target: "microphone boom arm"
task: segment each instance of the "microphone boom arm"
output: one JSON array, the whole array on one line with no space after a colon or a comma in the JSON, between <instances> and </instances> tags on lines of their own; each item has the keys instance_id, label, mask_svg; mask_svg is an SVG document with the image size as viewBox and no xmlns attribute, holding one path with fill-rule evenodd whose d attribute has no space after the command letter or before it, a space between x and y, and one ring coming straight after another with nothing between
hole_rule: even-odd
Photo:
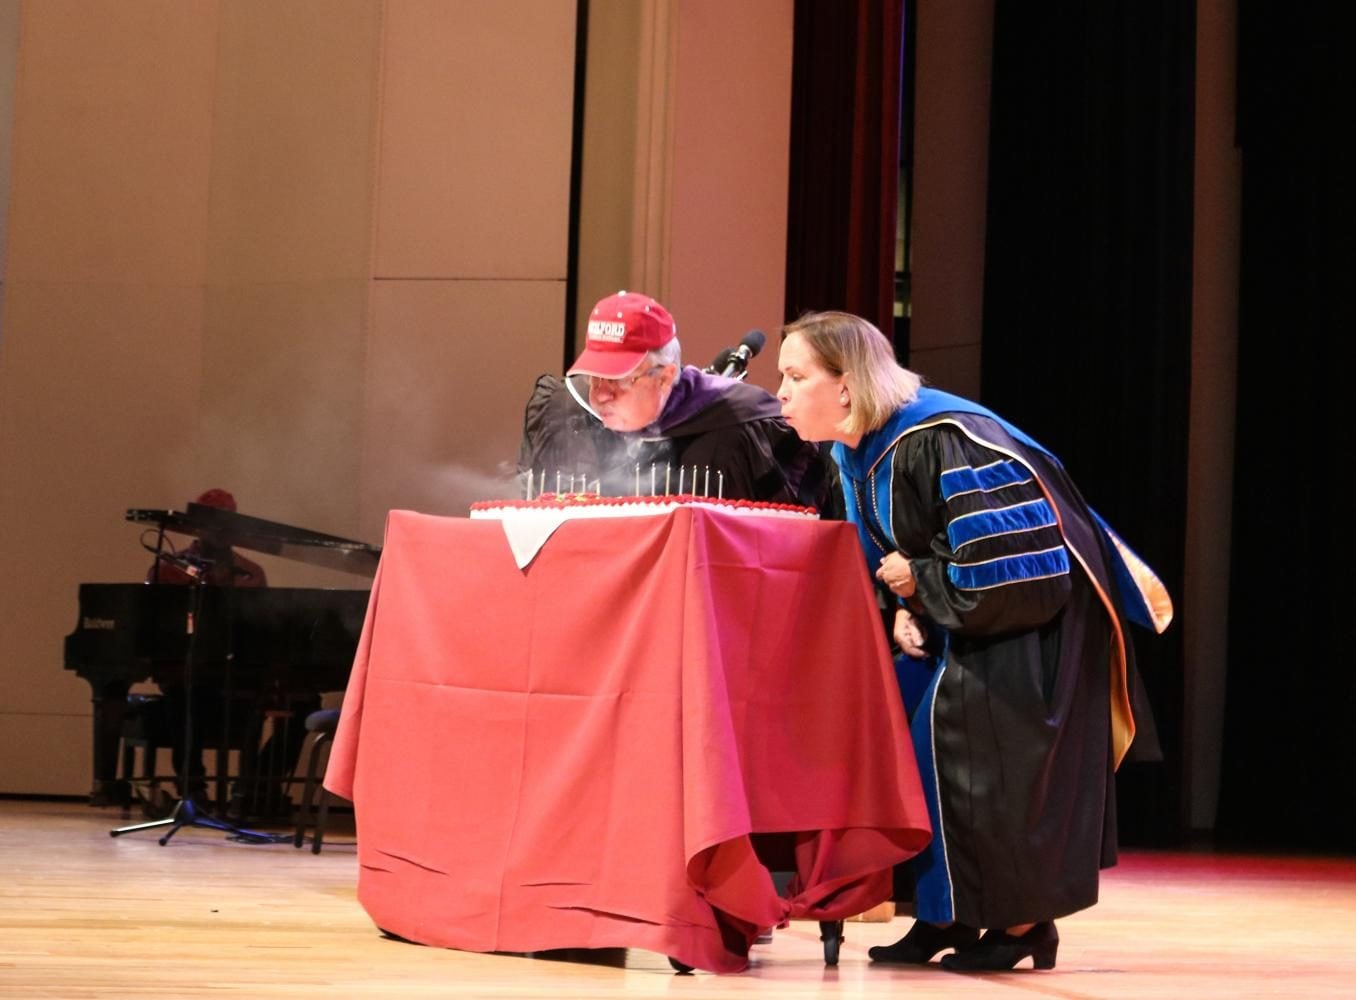
<instances>
[{"instance_id":1,"label":"microphone boom arm","mask_svg":"<svg viewBox=\"0 0 1356 1000\"><path fill-rule=\"evenodd\" d=\"M761 351L767 341L763 331L754 329L745 334L738 346L728 352L728 358L725 352L718 356L713 365L717 364L725 357L724 366L719 370L719 374L739 380L744 380L747 376L749 361Z\"/></svg>"}]
</instances>

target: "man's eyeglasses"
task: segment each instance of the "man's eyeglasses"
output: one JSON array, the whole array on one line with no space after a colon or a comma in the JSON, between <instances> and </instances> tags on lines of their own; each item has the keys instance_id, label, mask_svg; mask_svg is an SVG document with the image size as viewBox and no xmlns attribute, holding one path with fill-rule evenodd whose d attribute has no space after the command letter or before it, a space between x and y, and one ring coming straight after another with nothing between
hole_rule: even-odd
<instances>
[{"instance_id":1,"label":"man's eyeglasses","mask_svg":"<svg viewBox=\"0 0 1356 1000\"><path fill-rule=\"evenodd\" d=\"M654 366L643 372L637 373L618 379L611 379L588 375L590 390L606 390L615 394L625 393L631 390L639 380L649 377L663 370L663 366Z\"/></svg>"}]
</instances>

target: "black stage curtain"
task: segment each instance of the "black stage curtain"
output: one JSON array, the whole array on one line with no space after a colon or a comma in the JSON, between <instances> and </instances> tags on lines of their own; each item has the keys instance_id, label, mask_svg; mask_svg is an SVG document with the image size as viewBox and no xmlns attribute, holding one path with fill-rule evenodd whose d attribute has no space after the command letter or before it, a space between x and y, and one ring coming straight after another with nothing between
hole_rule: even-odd
<instances>
[{"instance_id":1,"label":"black stage curtain","mask_svg":"<svg viewBox=\"0 0 1356 1000\"><path fill-rule=\"evenodd\" d=\"M981 381L983 401L1058 454L1089 501L1160 575L1176 599L1180 619L1163 637L1132 629L1166 757L1165 764L1124 764L1118 780L1121 836L1125 843L1170 843L1183 832L1181 605L1184 553L1191 302L1191 250L1195 37L1194 5L1173 0L1151 2L1031 4L1002 0L995 6L986 263Z\"/></svg>"},{"instance_id":2,"label":"black stage curtain","mask_svg":"<svg viewBox=\"0 0 1356 1000\"><path fill-rule=\"evenodd\" d=\"M1356 265L1356 160L1351 151L1353 79L1349 4L1288 4L1247 0L1239 5L1239 141L1242 153L1242 228L1236 437L1227 709L1218 837L1226 843L1356 851L1356 668L1351 659L1356 607L1348 500L1341 485L1355 456L1351 415L1343 411L1351 370L1339 360L1356 328L1351 292Z\"/></svg>"},{"instance_id":3,"label":"black stage curtain","mask_svg":"<svg viewBox=\"0 0 1356 1000\"><path fill-rule=\"evenodd\" d=\"M888 336L893 326L896 201L899 181L900 91L904 0L795 0L794 21L785 316L789 321L810 310L843 309L872 320Z\"/></svg>"}]
</instances>

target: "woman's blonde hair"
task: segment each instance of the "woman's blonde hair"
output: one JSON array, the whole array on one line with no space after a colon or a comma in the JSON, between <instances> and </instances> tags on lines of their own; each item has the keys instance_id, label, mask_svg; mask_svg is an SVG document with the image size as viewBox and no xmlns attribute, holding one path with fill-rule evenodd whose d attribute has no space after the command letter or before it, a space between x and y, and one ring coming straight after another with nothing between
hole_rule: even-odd
<instances>
[{"instance_id":1,"label":"woman's blonde hair","mask_svg":"<svg viewBox=\"0 0 1356 1000\"><path fill-rule=\"evenodd\" d=\"M915 399L922 382L921 376L897 364L891 343L872 323L853 314L835 311L825 311L806 314L782 329L782 340L793 333L802 336L820 364L834 376L843 376L850 395L850 410L839 428L850 435L859 435L882 427L894 412Z\"/></svg>"}]
</instances>

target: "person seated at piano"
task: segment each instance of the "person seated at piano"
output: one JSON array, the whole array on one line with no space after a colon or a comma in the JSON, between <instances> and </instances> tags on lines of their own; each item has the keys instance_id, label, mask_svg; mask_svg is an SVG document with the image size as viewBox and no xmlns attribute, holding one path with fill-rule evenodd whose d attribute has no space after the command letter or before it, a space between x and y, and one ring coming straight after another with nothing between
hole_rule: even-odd
<instances>
[{"instance_id":1,"label":"person seated at piano","mask_svg":"<svg viewBox=\"0 0 1356 1000\"><path fill-rule=\"evenodd\" d=\"M223 532L205 532L185 548L160 555L147 572L146 583L247 587L267 587L267 577L263 567L234 550L230 536ZM277 772L293 770L306 735L302 720L321 705L317 695L289 704L293 717L284 725L276 726L257 754L257 766L275 772L241 776L232 792L227 814L237 820L287 811L286 802L277 783ZM193 705L195 725L194 746L190 752L188 772L184 772L182 740L175 740L172 750L174 770L182 783L186 775L189 794L203 799L206 793L205 768L201 754L205 741L202 735L215 723L220 729L222 690L200 684L195 686ZM187 704L179 664L161 664L155 672L171 733L182 732ZM194 504L237 513L235 497L226 489L212 488L199 495ZM233 728L244 723L250 729L242 738L259 737L261 725L256 713L236 712Z\"/></svg>"},{"instance_id":2,"label":"person seated at piano","mask_svg":"<svg viewBox=\"0 0 1356 1000\"><path fill-rule=\"evenodd\" d=\"M216 586L259 587L267 586L266 573L262 567L234 550L228 537L218 533L206 533L185 548L170 554L162 554L148 570L146 583L188 584L197 582L203 576L207 584ZM224 489L214 488L203 492L194 502L198 505L234 512L238 510L234 496Z\"/></svg>"},{"instance_id":3,"label":"person seated at piano","mask_svg":"<svg viewBox=\"0 0 1356 1000\"><path fill-rule=\"evenodd\" d=\"M647 295L623 291L600 300L589 315L585 349L563 378L544 374L537 381L526 408L518 466L520 476L535 476L529 494L560 489L577 476L580 491L609 495L689 493L815 506L828 516L840 516L834 467L815 445L803 442L782 418L777 400L763 388L683 364L675 320L663 305Z\"/></svg>"}]
</instances>

